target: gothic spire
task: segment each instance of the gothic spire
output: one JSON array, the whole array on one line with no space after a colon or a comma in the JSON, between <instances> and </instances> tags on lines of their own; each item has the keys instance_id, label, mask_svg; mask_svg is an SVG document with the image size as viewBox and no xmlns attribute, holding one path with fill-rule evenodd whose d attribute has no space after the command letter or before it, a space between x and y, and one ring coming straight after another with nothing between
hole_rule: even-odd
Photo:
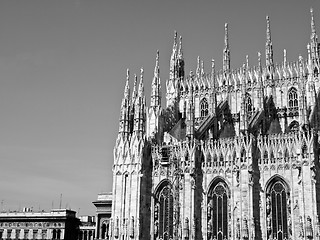
<instances>
[{"instance_id":1,"label":"gothic spire","mask_svg":"<svg viewBox=\"0 0 320 240\"><path fill-rule=\"evenodd\" d=\"M179 46L177 58L183 60L183 56L182 41L182 36L180 36L179 41Z\"/></svg>"},{"instance_id":2,"label":"gothic spire","mask_svg":"<svg viewBox=\"0 0 320 240\"><path fill-rule=\"evenodd\" d=\"M177 31L175 31L174 34L174 40L172 52L170 62L170 80L174 80L176 76L175 75L176 71L175 67L176 68L177 51Z\"/></svg>"},{"instance_id":3,"label":"gothic spire","mask_svg":"<svg viewBox=\"0 0 320 240\"><path fill-rule=\"evenodd\" d=\"M175 66L176 72L176 77L178 77L180 79L184 79L184 62L182 46L182 38L180 35L179 43L179 47L177 55L176 64L176 68Z\"/></svg>"},{"instance_id":4,"label":"gothic spire","mask_svg":"<svg viewBox=\"0 0 320 240\"><path fill-rule=\"evenodd\" d=\"M127 69L127 74L125 86L124 91L124 96L122 100L120 112L119 129L119 133L124 133L122 134L128 135L130 131L129 120L130 116L129 111L130 111L129 106L130 90L129 85L129 69Z\"/></svg>"},{"instance_id":5,"label":"gothic spire","mask_svg":"<svg viewBox=\"0 0 320 240\"><path fill-rule=\"evenodd\" d=\"M316 33L315 23L314 20L313 10L311 7L310 11L311 15L311 39L315 37Z\"/></svg>"},{"instance_id":6,"label":"gothic spire","mask_svg":"<svg viewBox=\"0 0 320 240\"><path fill-rule=\"evenodd\" d=\"M144 71L143 68L141 68L140 79L138 91L138 93L135 106L134 119L134 126L133 131L137 133L141 133L144 134L145 132L145 99L144 92L143 75Z\"/></svg>"},{"instance_id":7,"label":"gothic spire","mask_svg":"<svg viewBox=\"0 0 320 240\"><path fill-rule=\"evenodd\" d=\"M159 50L157 50L156 60L154 72L154 75L152 83L151 97L151 101L150 105L151 107L160 106L161 97L160 94L160 76L159 59Z\"/></svg>"},{"instance_id":8,"label":"gothic spire","mask_svg":"<svg viewBox=\"0 0 320 240\"><path fill-rule=\"evenodd\" d=\"M283 52L283 62L285 68L287 62L287 58L286 49L284 49Z\"/></svg>"},{"instance_id":9,"label":"gothic spire","mask_svg":"<svg viewBox=\"0 0 320 240\"><path fill-rule=\"evenodd\" d=\"M319 54L318 51L318 41L316 31L314 18L313 14L313 10L311 7L310 11L311 15L311 30L310 43L311 55L312 59L317 59Z\"/></svg>"},{"instance_id":10,"label":"gothic spire","mask_svg":"<svg viewBox=\"0 0 320 240\"><path fill-rule=\"evenodd\" d=\"M132 98L131 102L134 106L135 102L137 95L137 76L138 75L134 74L134 81L132 94Z\"/></svg>"},{"instance_id":11,"label":"gothic spire","mask_svg":"<svg viewBox=\"0 0 320 240\"><path fill-rule=\"evenodd\" d=\"M269 16L266 16L267 25L266 36L266 66L268 70L268 71L272 72L273 70L273 49L271 37L270 23Z\"/></svg>"},{"instance_id":12,"label":"gothic spire","mask_svg":"<svg viewBox=\"0 0 320 240\"><path fill-rule=\"evenodd\" d=\"M138 97L143 97L144 95L144 89L143 78L144 70L145 69L141 68L140 73L140 79L138 91Z\"/></svg>"},{"instance_id":13,"label":"gothic spire","mask_svg":"<svg viewBox=\"0 0 320 240\"><path fill-rule=\"evenodd\" d=\"M228 25L229 24L225 23L225 35L224 42L223 59L223 72L225 75L229 73L230 69L230 52L229 47L228 30Z\"/></svg>"},{"instance_id":14,"label":"gothic spire","mask_svg":"<svg viewBox=\"0 0 320 240\"><path fill-rule=\"evenodd\" d=\"M258 67L260 72L262 72L262 68L261 59L261 54L262 53L258 52Z\"/></svg>"},{"instance_id":15,"label":"gothic spire","mask_svg":"<svg viewBox=\"0 0 320 240\"><path fill-rule=\"evenodd\" d=\"M200 56L197 57L197 62L196 75L199 80L201 72L200 65Z\"/></svg>"}]
</instances>

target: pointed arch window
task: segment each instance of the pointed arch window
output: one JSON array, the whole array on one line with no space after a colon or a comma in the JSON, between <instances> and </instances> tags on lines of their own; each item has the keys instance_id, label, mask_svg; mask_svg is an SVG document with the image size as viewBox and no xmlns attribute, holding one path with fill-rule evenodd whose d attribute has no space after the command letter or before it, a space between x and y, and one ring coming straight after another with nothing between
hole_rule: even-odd
<instances>
[{"instance_id":1,"label":"pointed arch window","mask_svg":"<svg viewBox=\"0 0 320 240\"><path fill-rule=\"evenodd\" d=\"M297 110L298 106L298 96L297 89L293 87L289 90L288 95L288 107L289 111L296 110Z\"/></svg>"},{"instance_id":2,"label":"pointed arch window","mask_svg":"<svg viewBox=\"0 0 320 240\"><path fill-rule=\"evenodd\" d=\"M203 98L200 102L200 117L203 118L207 116L208 114L208 102L206 98Z\"/></svg>"},{"instance_id":3,"label":"pointed arch window","mask_svg":"<svg viewBox=\"0 0 320 240\"><path fill-rule=\"evenodd\" d=\"M273 239L277 240L290 239L292 230L290 223L287 219L291 219L290 194L287 184L283 180L279 178L275 178L269 185L267 189L266 198L266 215L267 231L268 239Z\"/></svg>"},{"instance_id":4,"label":"pointed arch window","mask_svg":"<svg viewBox=\"0 0 320 240\"><path fill-rule=\"evenodd\" d=\"M229 190L226 184L222 179L218 179L212 186L211 190L209 191L208 200L208 214L207 218L208 230L208 239L216 239L218 240L229 239L228 232L228 221L229 211L228 207L229 201Z\"/></svg>"},{"instance_id":5,"label":"pointed arch window","mask_svg":"<svg viewBox=\"0 0 320 240\"><path fill-rule=\"evenodd\" d=\"M156 197L155 206L154 220L155 226L155 235L156 239L159 239L168 240L173 238L173 193L170 185L166 184L159 192Z\"/></svg>"}]
</instances>

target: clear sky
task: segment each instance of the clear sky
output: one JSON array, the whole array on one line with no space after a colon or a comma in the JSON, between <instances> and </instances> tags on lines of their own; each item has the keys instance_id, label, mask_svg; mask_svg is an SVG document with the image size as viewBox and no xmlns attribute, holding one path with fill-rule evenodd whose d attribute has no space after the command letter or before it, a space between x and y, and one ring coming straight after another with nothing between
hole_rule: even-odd
<instances>
[{"instance_id":1,"label":"clear sky","mask_svg":"<svg viewBox=\"0 0 320 240\"><path fill-rule=\"evenodd\" d=\"M317 29L320 34L320 1L304 0L219 0L197 1L179 0L143 1L99 0L29 1L4 0L0 2L0 201L4 201L1 207L6 210L17 210L23 207L48 210L53 206L59 207L60 194L62 194L62 207L69 207L83 214L94 214L94 208L91 203L100 191L111 191L112 179L113 149L118 129L119 109L123 92L127 67L134 73L139 73L139 68L144 67L145 77L145 88L148 102L155 60L156 50L160 50L160 74L163 85L169 75L168 71L174 30L183 37L183 48L187 73L195 68L198 54L204 61L205 70L210 71L210 62L213 57L216 61L217 67L221 67L224 36L224 22L229 23L229 32L232 67L240 67L248 53L250 65L257 65L257 51L264 55L266 25L265 16L270 16L275 62L282 62L283 48L287 48L287 61L296 61L299 55L306 56L306 48L310 35L310 7L313 7Z\"/></svg>"}]
</instances>

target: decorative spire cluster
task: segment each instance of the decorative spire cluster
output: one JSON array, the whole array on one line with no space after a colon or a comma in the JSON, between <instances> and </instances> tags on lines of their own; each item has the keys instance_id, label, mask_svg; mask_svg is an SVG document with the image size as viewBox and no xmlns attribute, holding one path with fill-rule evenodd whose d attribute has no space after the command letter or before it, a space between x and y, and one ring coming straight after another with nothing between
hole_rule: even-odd
<instances>
[{"instance_id":1,"label":"decorative spire cluster","mask_svg":"<svg viewBox=\"0 0 320 240\"><path fill-rule=\"evenodd\" d=\"M144 93L143 74L143 69L141 69L140 82L139 81L138 93L136 89L137 85L137 78L135 74L134 81L133 91L130 102L130 91L129 82L130 78L129 69L127 69L127 74L125 86L124 91L124 96L122 100L120 113L119 128L119 134L125 138L129 140L129 137L133 132L138 133L141 135L145 133L145 127L146 115L145 110L146 106Z\"/></svg>"}]
</instances>

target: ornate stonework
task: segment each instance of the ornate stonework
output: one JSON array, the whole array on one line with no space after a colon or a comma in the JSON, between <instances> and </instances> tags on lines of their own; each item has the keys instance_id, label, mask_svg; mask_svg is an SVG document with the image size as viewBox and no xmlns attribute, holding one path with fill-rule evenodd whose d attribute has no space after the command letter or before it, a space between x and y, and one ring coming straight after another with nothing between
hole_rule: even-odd
<instances>
[{"instance_id":1,"label":"ornate stonework","mask_svg":"<svg viewBox=\"0 0 320 240\"><path fill-rule=\"evenodd\" d=\"M266 65L262 66L260 52L257 66L250 66L248 56L241 68L233 70L230 67L230 56L228 32L228 24L225 25L225 46L223 52L223 69L216 72L214 59L211 63L211 73L205 73L203 63L198 56L198 65L195 71L185 75L181 36L179 43L177 33L175 33L170 65L169 78L166 82L166 108L161 107L161 91L159 61L159 51L157 54L151 93L151 106L147 108L144 93L142 69L138 89L136 77L132 96L130 96L129 82L130 78L128 70L123 101L121 105L119 132L114 150L112 218L110 222L110 230L109 239L150 239L154 240L185 239L221 240L228 239L263 239L267 240L298 239L319 239L320 190L319 157L320 95L319 66L320 62L319 55L320 46L317 39L312 10L311 13L311 37L307 46L308 54L304 60L300 55L296 62L288 63L285 50L282 64L274 65L270 21L267 16L267 22L265 58Z\"/></svg>"}]
</instances>

